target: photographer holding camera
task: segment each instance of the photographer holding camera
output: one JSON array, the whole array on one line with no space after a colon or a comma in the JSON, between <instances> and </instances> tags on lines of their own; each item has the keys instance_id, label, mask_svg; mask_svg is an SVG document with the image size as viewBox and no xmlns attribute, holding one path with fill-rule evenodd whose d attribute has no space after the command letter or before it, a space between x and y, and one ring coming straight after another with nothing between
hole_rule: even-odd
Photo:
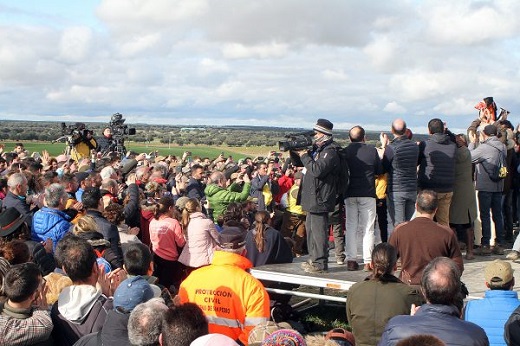
<instances>
[{"instance_id":1,"label":"photographer holding camera","mask_svg":"<svg viewBox=\"0 0 520 346\"><path fill-rule=\"evenodd\" d=\"M296 166L304 166L304 175L301 190L301 205L303 210L307 212L306 224L307 236L307 245L310 257L309 261L302 264L302 268L309 273L316 273L328 271L328 213L334 210L337 192L336 184L340 160L337 151L339 145L333 141L332 132L333 124L325 119L318 119L314 129L314 143L311 150L290 150L291 159Z\"/></svg>"}]
</instances>

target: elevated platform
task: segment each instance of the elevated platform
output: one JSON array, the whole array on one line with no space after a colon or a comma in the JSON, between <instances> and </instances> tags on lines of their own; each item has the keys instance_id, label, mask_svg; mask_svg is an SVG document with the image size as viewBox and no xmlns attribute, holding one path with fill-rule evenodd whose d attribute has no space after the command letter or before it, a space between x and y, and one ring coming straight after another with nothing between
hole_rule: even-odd
<instances>
[{"instance_id":1,"label":"elevated platform","mask_svg":"<svg viewBox=\"0 0 520 346\"><path fill-rule=\"evenodd\" d=\"M309 259L307 256L296 258L293 263L285 264L266 265L254 268L250 271L252 275L261 280L299 285L304 286L319 288L320 294L308 293L301 289L293 290L267 289L272 292L322 300L341 302L346 302L346 297L348 289L354 284L364 280L370 273L361 270L355 271L347 271L346 265L337 265L332 252L329 258L329 270L325 273L310 274L305 272L301 269L301 263ZM467 299L475 299L482 298L486 290L484 274L484 269L489 262L495 259L505 259L505 256L476 256L475 260L465 260L464 264L465 268L462 276L462 280L466 285L470 293ZM515 271L515 278L520 272L520 263L509 261ZM520 291L520 286L517 284L513 290ZM516 281L520 284L520 279Z\"/></svg>"}]
</instances>

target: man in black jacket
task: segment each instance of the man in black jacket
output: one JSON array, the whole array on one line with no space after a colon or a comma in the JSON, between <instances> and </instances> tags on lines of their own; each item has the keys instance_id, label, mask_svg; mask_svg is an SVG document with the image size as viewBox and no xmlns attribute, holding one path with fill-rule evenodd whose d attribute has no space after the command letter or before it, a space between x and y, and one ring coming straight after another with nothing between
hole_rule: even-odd
<instances>
[{"instance_id":1,"label":"man in black jacket","mask_svg":"<svg viewBox=\"0 0 520 346\"><path fill-rule=\"evenodd\" d=\"M403 119L395 119L392 124L392 133L394 137L391 142L386 134L381 134L381 142L384 149L384 153L382 162L385 171L388 172L387 190L388 224L388 238L390 238L391 232L396 226L403 222L410 220L414 213L417 194L417 164L419 152L419 148L417 144L407 137L407 126Z\"/></svg>"},{"instance_id":2,"label":"man in black jacket","mask_svg":"<svg viewBox=\"0 0 520 346\"><path fill-rule=\"evenodd\" d=\"M310 257L309 261L302 264L302 268L307 272L312 273L328 271L328 213L334 210L337 194L336 186L339 166L339 157L337 153L338 145L333 142L332 133L333 124L325 119L319 119L314 127L314 144L312 150L291 151L291 158L295 165L304 167L304 174L301 191L301 203L303 210L307 211L306 225L307 235L307 245Z\"/></svg>"},{"instance_id":3,"label":"man in black jacket","mask_svg":"<svg viewBox=\"0 0 520 346\"><path fill-rule=\"evenodd\" d=\"M375 182L375 175L382 174L382 168L380 159L376 148L365 143L365 130L360 126L354 126L349 133L351 143L346 149L348 163L350 168L350 182L345 199L346 221L346 248L347 270L358 270L357 255L357 249L359 242L357 235L358 228L362 230L363 238L361 242L363 249L363 260L366 271L370 271L369 265L371 261L371 252L374 246L375 240L376 199Z\"/></svg>"},{"instance_id":4,"label":"man in black jacket","mask_svg":"<svg viewBox=\"0 0 520 346\"><path fill-rule=\"evenodd\" d=\"M427 140L420 143L419 148L419 159L418 186L421 191L427 189L437 192L439 203L437 212L435 216L437 222L445 226L449 226L449 211L452 197L455 178L455 159L456 145L445 132L444 124L441 119L434 118L429 121L428 128L430 136Z\"/></svg>"},{"instance_id":5,"label":"man in black jacket","mask_svg":"<svg viewBox=\"0 0 520 346\"><path fill-rule=\"evenodd\" d=\"M118 268L122 268L123 262L123 256L120 242L120 238L117 226L112 224L103 216L101 212L103 209L102 199L100 189L96 187L85 188L82 198L84 207L87 211L87 215L93 217L97 225L97 231L102 234L104 238L110 242L110 246L114 253L116 254L117 258L115 262Z\"/></svg>"}]
</instances>

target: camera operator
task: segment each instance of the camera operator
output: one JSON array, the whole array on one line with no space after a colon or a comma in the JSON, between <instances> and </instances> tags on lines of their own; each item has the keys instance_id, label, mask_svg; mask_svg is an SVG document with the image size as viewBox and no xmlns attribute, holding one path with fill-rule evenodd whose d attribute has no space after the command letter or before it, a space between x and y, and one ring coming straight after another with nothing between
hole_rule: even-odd
<instances>
[{"instance_id":1,"label":"camera operator","mask_svg":"<svg viewBox=\"0 0 520 346\"><path fill-rule=\"evenodd\" d=\"M93 136L93 132L85 128L85 124L81 123L76 123L76 130L73 131L71 136L72 140L71 158L78 162L85 158L90 158L90 151L97 148L97 143Z\"/></svg>"},{"instance_id":2,"label":"camera operator","mask_svg":"<svg viewBox=\"0 0 520 346\"><path fill-rule=\"evenodd\" d=\"M98 144L97 148L97 152L105 153L109 151L113 144L112 137L112 132L110 127L106 127L103 131L103 136L97 138L97 144Z\"/></svg>"},{"instance_id":3,"label":"camera operator","mask_svg":"<svg viewBox=\"0 0 520 346\"><path fill-rule=\"evenodd\" d=\"M290 151L291 159L295 165L304 167L304 174L301 191L301 205L303 210L307 212L306 224L307 236L307 244L310 257L309 261L302 264L302 268L309 273L316 273L328 271L328 213L334 211L337 191L336 187L337 173L339 165L339 157L337 153L338 144L333 141L332 134L333 124L325 119L318 119L314 128L314 143L311 150Z\"/></svg>"}]
</instances>

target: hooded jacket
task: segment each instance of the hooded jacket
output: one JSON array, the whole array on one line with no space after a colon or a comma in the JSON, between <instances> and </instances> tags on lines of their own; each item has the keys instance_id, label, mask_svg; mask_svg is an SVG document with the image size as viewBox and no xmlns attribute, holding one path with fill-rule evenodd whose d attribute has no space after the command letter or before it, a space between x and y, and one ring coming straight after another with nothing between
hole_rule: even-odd
<instances>
[{"instance_id":1,"label":"hooded jacket","mask_svg":"<svg viewBox=\"0 0 520 346\"><path fill-rule=\"evenodd\" d=\"M500 155L506 156L506 147L495 135L485 140L484 142L480 143L478 147L475 147L475 143L470 143L468 147L471 153L471 157L472 163L476 163L476 190L488 192L502 192L504 187L504 179L497 182L491 180L490 175L496 168L499 162Z\"/></svg>"},{"instance_id":2,"label":"hooded jacket","mask_svg":"<svg viewBox=\"0 0 520 346\"><path fill-rule=\"evenodd\" d=\"M72 285L63 289L59 296L58 300L53 306L51 310L51 316L54 324L53 337L57 344L63 346L72 345L81 337L87 334L101 330L108 312L113 309L113 303L111 298L107 298L96 288L90 285Z\"/></svg>"},{"instance_id":3,"label":"hooded jacket","mask_svg":"<svg viewBox=\"0 0 520 346\"><path fill-rule=\"evenodd\" d=\"M418 186L421 190L428 189L441 193L445 193L452 192L455 178L455 160L456 144L450 140L448 135L440 133L434 133L425 141L420 143L418 181Z\"/></svg>"},{"instance_id":4,"label":"hooded jacket","mask_svg":"<svg viewBox=\"0 0 520 346\"><path fill-rule=\"evenodd\" d=\"M242 344L247 345L249 332L257 325L267 321L270 315L270 300L263 284L246 271L253 266L247 258L237 254L223 251L215 251L211 265L200 268L192 272L180 285L179 296L182 303L191 302L196 304L204 311L209 323L209 333L218 333L226 335L235 340L240 340Z\"/></svg>"}]
</instances>

